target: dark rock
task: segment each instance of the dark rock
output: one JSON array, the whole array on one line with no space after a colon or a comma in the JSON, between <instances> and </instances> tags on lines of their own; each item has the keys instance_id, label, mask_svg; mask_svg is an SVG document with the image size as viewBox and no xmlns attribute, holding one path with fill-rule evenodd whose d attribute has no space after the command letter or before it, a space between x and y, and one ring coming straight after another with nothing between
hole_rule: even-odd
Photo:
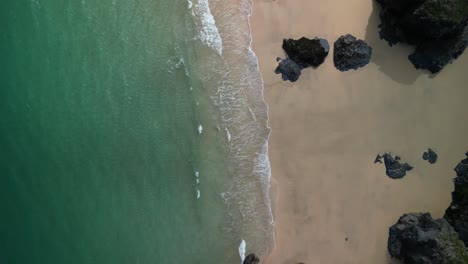
<instances>
[{"instance_id":1,"label":"dark rock","mask_svg":"<svg viewBox=\"0 0 468 264\"><path fill-rule=\"evenodd\" d=\"M382 163L382 159L383 157L379 154L378 154L375 159L374 162L374 164L378 163Z\"/></svg>"},{"instance_id":2,"label":"dark rock","mask_svg":"<svg viewBox=\"0 0 468 264\"><path fill-rule=\"evenodd\" d=\"M284 81L288 80L292 82L296 82L301 74L301 70L302 68L292 60L288 58L287 58L283 60L280 60L279 64L275 71L276 74L282 74L282 78Z\"/></svg>"},{"instance_id":3,"label":"dark rock","mask_svg":"<svg viewBox=\"0 0 468 264\"><path fill-rule=\"evenodd\" d=\"M357 69L366 65L369 63L372 53L372 49L367 43L362 40L358 40L353 35L348 34L338 38L338 39L334 44L334 64L337 69L341 71L347 71L351 69Z\"/></svg>"},{"instance_id":4,"label":"dark rock","mask_svg":"<svg viewBox=\"0 0 468 264\"><path fill-rule=\"evenodd\" d=\"M458 232L461 239L468 246L468 159L467 157L457 165L455 169L457 176L454 180L455 189L452 193L452 202L450 206L446 211L444 216L453 227ZM468 157L468 153L465 154Z\"/></svg>"},{"instance_id":5,"label":"dark rock","mask_svg":"<svg viewBox=\"0 0 468 264\"><path fill-rule=\"evenodd\" d=\"M257 264L261 261L260 260L256 254L252 253L250 254L244 259L243 264Z\"/></svg>"},{"instance_id":6,"label":"dark rock","mask_svg":"<svg viewBox=\"0 0 468 264\"><path fill-rule=\"evenodd\" d=\"M410 171L414 168L407 163L402 163L401 164L400 159L397 155L394 159L391 154L385 153L384 156L384 161L386 169L386 173L390 178L397 179L402 178L405 176L407 171Z\"/></svg>"},{"instance_id":7,"label":"dark rock","mask_svg":"<svg viewBox=\"0 0 468 264\"><path fill-rule=\"evenodd\" d=\"M327 39L321 39L317 38L313 39L303 37L297 40L291 39L283 39L283 48L289 57L291 59L303 68L312 66L313 67L317 67L323 63L329 52L329 45Z\"/></svg>"},{"instance_id":8,"label":"dark rock","mask_svg":"<svg viewBox=\"0 0 468 264\"><path fill-rule=\"evenodd\" d=\"M405 263L420 264L451 264L460 263L458 264L468 263L468 250L448 222L444 218L440 219L434 220L429 213L413 213L403 215L396 224L389 228L388 249L391 256L401 260Z\"/></svg>"},{"instance_id":9,"label":"dark rock","mask_svg":"<svg viewBox=\"0 0 468 264\"><path fill-rule=\"evenodd\" d=\"M448 64L462 54L468 44L468 28L467 26L462 34L458 35L445 39L440 39L422 43L418 45L414 53L410 54L408 58L414 65L418 69L428 69L432 73L437 73Z\"/></svg>"},{"instance_id":10,"label":"dark rock","mask_svg":"<svg viewBox=\"0 0 468 264\"><path fill-rule=\"evenodd\" d=\"M438 158L438 155L431 149L429 147L428 151L423 153L423 159L426 160L431 164L437 163L436 162Z\"/></svg>"},{"instance_id":11,"label":"dark rock","mask_svg":"<svg viewBox=\"0 0 468 264\"><path fill-rule=\"evenodd\" d=\"M417 45L416 51L409 56L410 61L414 64L416 68L427 69L434 73L439 72L442 68L462 54L467 44L468 8L468 1L464 0L376 0L381 4L382 8L380 15L381 20L380 29L380 38L387 40L390 45L402 42Z\"/></svg>"}]
</instances>

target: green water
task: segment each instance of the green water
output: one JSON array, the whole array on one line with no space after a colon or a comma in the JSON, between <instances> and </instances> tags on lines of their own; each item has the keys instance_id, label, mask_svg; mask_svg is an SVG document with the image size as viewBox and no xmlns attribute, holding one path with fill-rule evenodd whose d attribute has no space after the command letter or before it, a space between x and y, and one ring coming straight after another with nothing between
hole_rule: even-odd
<instances>
[{"instance_id":1,"label":"green water","mask_svg":"<svg viewBox=\"0 0 468 264\"><path fill-rule=\"evenodd\" d=\"M238 263L238 238L224 233L224 204L219 195L223 180L209 181L209 176L225 174L223 152L220 138L213 137L213 145L202 150L197 127L204 116L213 114L213 108L203 96L204 91L196 77L196 70L190 70L191 79L177 62L184 56L187 65L195 65L197 57L193 40L194 25L185 0L31 0L3 0L0 4L1 31L0 54L3 61L0 76L0 211L0 263L101 263ZM200 173L201 184L196 186L194 172L204 167L200 155L214 164ZM204 117L205 126L214 127L209 118ZM196 199L196 189L201 189L201 199Z\"/></svg>"}]
</instances>

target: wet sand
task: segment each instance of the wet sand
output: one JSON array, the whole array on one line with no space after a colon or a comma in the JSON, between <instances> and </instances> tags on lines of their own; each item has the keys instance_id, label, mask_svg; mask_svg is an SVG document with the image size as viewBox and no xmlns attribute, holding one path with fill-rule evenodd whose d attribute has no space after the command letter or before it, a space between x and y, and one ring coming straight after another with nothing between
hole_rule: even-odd
<instances>
[{"instance_id":1,"label":"wet sand","mask_svg":"<svg viewBox=\"0 0 468 264\"><path fill-rule=\"evenodd\" d=\"M386 250L388 229L405 212L429 212L435 217L441 217L451 201L453 170L468 148L468 103L468 53L463 55L437 75L430 75L423 71L415 70L407 58L412 48L404 45L390 47L378 37L378 5L369 0L330 1L302 0L254 0L252 22L253 43L265 84L265 98L269 108L269 124L272 129L269 152L272 169L273 183L272 193L276 226L276 246L262 262L270 264L321 263L328 264L361 263L393 263ZM297 83L284 82L274 71L277 65L276 57L286 57L281 47L282 38L323 37L329 40L331 47L338 36L349 33L368 42L373 48L373 56L370 64L356 71L340 72L333 67L333 51L318 69L306 68ZM384 164L372 164L378 152L393 152L415 167L403 180L392 180L385 175ZM432 166L421 158L429 146L439 154L439 161Z\"/></svg>"}]
</instances>

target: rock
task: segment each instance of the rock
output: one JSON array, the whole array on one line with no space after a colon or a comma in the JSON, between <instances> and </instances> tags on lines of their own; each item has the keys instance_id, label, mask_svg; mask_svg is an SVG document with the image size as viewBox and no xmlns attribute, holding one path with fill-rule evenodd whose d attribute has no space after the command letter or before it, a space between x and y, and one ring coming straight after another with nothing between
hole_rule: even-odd
<instances>
[{"instance_id":1,"label":"rock","mask_svg":"<svg viewBox=\"0 0 468 264\"><path fill-rule=\"evenodd\" d=\"M374 162L374 164L378 163L382 163L382 159L383 157L379 154L378 154L375 159Z\"/></svg>"},{"instance_id":2,"label":"rock","mask_svg":"<svg viewBox=\"0 0 468 264\"><path fill-rule=\"evenodd\" d=\"M458 237L458 235L445 219L440 219L434 220L429 213L413 213L403 215L396 224L389 228L388 249L391 256L401 260L405 263L420 264L451 264L460 263L458 264L468 263L468 250L463 243Z\"/></svg>"},{"instance_id":3,"label":"rock","mask_svg":"<svg viewBox=\"0 0 468 264\"><path fill-rule=\"evenodd\" d=\"M467 26L462 34L458 35L445 39L440 39L422 43L418 45L414 53L410 54L408 58L413 64L417 69L428 69L432 73L436 73L443 69L444 67L455 59L464 52L465 49L468 44L468 28Z\"/></svg>"},{"instance_id":4,"label":"rock","mask_svg":"<svg viewBox=\"0 0 468 264\"><path fill-rule=\"evenodd\" d=\"M353 35L348 34L338 38L338 39L334 44L334 64L337 69L341 71L347 71L351 69L357 69L366 65L369 63L372 53L372 49L367 43L362 40L358 40Z\"/></svg>"},{"instance_id":5,"label":"rock","mask_svg":"<svg viewBox=\"0 0 468 264\"><path fill-rule=\"evenodd\" d=\"M252 253L250 254L244 259L243 264L257 264L261 261L260 260L256 254Z\"/></svg>"},{"instance_id":6,"label":"rock","mask_svg":"<svg viewBox=\"0 0 468 264\"><path fill-rule=\"evenodd\" d=\"M409 56L410 61L414 64L416 68L427 69L433 73L439 72L442 68L462 54L467 44L468 6L468 1L463 0L376 0L381 4L382 8L380 15L381 20L380 29L380 37L388 41L391 46L399 42L403 42L416 45L417 46L415 52Z\"/></svg>"},{"instance_id":7,"label":"rock","mask_svg":"<svg viewBox=\"0 0 468 264\"><path fill-rule=\"evenodd\" d=\"M384 156L384 161L386 169L386 173L390 178L397 179L402 178L405 176L407 171L410 171L414 168L407 163L401 163L400 161L400 157L396 156L394 159L391 154L385 153Z\"/></svg>"},{"instance_id":8,"label":"rock","mask_svg":"<svg viewBox=\"0 0 468 264\"><path fill-rule=\"evenodd\" d=\"M455 189L452 193L452 202L450 206L446 211L444 216L459 234L461 240L468 246L468 158L466 158L457 165L455 169L457 176L454 180ZM468 151L465 155L468 157Z\"/></svg>"},{"instance_id":9,"label":"rock","mask_svg":"<svg viewBox=\"0 0 468 264\"><path fill-rule=\"evenodd\" d=\"M282 74L282 78L284 81L288 80L292 82L296 82L301 74L301 70L302 68L292 60L288 58L287 58L283 60L280 60L279 64L275 71L276 74Z\"/></svg>"},{"instance_id":10,"label":"rock","mask_svg":"<svg viewBox=\"0 0 468 264\"><path fill-rule=\"evenodd\" d=\"M423 159L426 160L431 164L437 163L436 162L438 158L438 155L431 149L429 147L428 151L423 153Z\"/></svg>"},{"instance_id":11,"label":"rock","mask_svg":"<svg viewBox=\"0 0 468 264\"><path fill-rule=\"evenodd\" d=\"M291 59L303 68L312 66L313 67L317 67L323 63L329 52L329 45L327 39L321 39L317 38L313 39L303 37L297 40L291 39L283 39L283 48L289 57Z\"/></svg>"}]
</instances>

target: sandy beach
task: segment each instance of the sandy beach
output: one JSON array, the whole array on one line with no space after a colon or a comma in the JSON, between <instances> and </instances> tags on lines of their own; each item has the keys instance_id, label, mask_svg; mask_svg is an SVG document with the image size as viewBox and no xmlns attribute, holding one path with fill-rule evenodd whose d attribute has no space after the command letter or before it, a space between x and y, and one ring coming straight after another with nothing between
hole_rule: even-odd
<instances>
[{"instance_id":1,"label":"sandy beach","mask_svg":"<svg viewBox=\"0 0 468 264\"><path fill-rule=\"evenodd\" d=\"M391 47L378 38L379 6L370 0L329 1L301 0L254 0L252 22L253 43L265 84L265 99L269 107L269 124L272 129L269 152L272 169L272 194L276 235L276 246L262 262L270 264L321 263L326 264L365 263L394 263L386 251L388 228L403 214L409 212L429 212L435 217L441 217L451 201L453 168L463 158L468 146L466 117L468 92L468 53L463 55L436 75L429 75L424 71L415 70L407 58L412 48L401 44ZM320 37L327 38L331 46L338 37L348 33L364 40L374 48L370 65L356 71L340 72L333 67L333 50L318 69L306 68L297 83L284 82L274 71L277 65L276 57L286 57L281 47L283 38ZM385 175L384 164L373 164L376 153L392 152L416 168L401 180L392 180ZM430 146L439 154L439 161L432 166L420 157Z\"/></svg>"}]
</instances>

